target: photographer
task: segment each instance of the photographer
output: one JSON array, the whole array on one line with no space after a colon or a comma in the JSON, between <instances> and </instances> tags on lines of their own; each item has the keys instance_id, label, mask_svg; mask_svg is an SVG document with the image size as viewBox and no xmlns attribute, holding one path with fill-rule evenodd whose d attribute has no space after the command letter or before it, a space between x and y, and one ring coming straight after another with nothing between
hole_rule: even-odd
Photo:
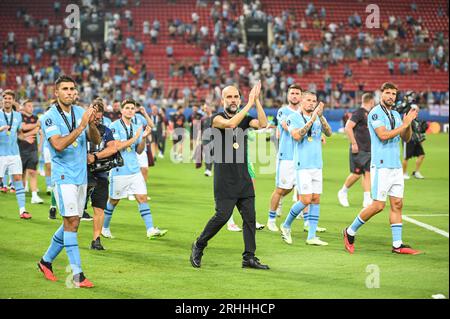
<instances>
[{"instance_id":1,"label":"photographer","mask_svg":"<svg viewBox=\"0 0 450 319\"><path fill-rule=\"evenodd\" d=\"M107 167L103 169L96 166L100 160L109 158L113 161L113 157L118 151L116 143L113 137L112 131L102 123L104 108L103 102L99 100L94 101L94 106L97 111L94 122L100 132L101 142L98 146L92 143L88 143L88 154L87 158L88 168L88 187L86 205L89 197L94 211L93 230L93 240L91 244L91 249L98 250L104 250L104 248L101 244L100 239L100 235L104 219L104 211L107 202L109 185L108 176L110 165L104 165Z\"/></svg>"},{"instance_id":2,"label":"photographer","mask_svg":"<svg viewBox=\"0 0 450 319\"><path fill-rule=\"evenodd\" d=\"M411 179L407 172L408 160L413 157L417 157L416 163L416 167L412 174L415 178L420 179L424 179L424 176L420 172L420 168L424 160L425 154L422 143L426 138L425 132L429 125L424 121L414 119L411 124L412 130L412 136L409 142L404 142L403 146L404 154L404 159L402 163L403 171L404 175L404 179ZM416 93L412 91L407 91L402 101L398 102L395 108L402 116L407 113L412 109L419 111L419 107L416 103L417 99Z\"/></svg>"},{"instance_id":3,"label":"photographer","mask_svg":"<svg viewBox=\"0 0 450 319\"><path fill-rule=\"evenodd\" d=\"M413 157L417 157L415 165L415 169L412 174L416 179L424 179L424 176L420 172L420 168L423 162L425 157L425 153L422 144L426 137L425 133L428 126L427 121L420 121L416 119L411 123L412 131L412 138L408 143L404 142L404 158L402 164L404 176L404 179L411 179L407 172L408 160ZM412 109L413 107L419 111L418 105L412 105Z\"/></svg>"}]
</instances>

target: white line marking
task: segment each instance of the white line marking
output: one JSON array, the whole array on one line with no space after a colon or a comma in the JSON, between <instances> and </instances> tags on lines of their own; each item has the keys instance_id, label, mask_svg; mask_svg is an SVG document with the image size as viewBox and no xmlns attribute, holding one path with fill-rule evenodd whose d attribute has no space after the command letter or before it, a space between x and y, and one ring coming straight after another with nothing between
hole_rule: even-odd
<instances>
[{"instance_id":1,"label":"white line marking","mask_svg":"<svg viewBox=\"0 0 450 319\"><path fill-rule=\"evenodd\" d=\"M417 225L426 229L437 233L445 237L449 238L449 233L435 227L418 221L414 219L407 216L403 216L403 219L409 222Z\"/></svg>"},{"instance_id":2,"label":"white line marking","mask_svg":"<svg viewBox=\"0 0 450 319\"><path fill-rule=\"evenodd\" d=\"M449 216L449 214L408 214L407 216L428 217L436 217Z\"/></svg>"}]
</instances>

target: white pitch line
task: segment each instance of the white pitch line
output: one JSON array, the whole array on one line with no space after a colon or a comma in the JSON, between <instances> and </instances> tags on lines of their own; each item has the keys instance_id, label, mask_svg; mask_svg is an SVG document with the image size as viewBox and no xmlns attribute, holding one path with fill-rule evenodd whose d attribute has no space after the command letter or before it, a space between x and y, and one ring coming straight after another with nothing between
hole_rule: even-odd
<instances>
[{"instance_id":1,"label":"white pitch line","mask_svg":"<svg viewBox=\"0 0 450 319\"><path fill-rule=\"evenodd\" d=\"M449 216L449 214L409 214L406 216L422 217L436 217Z\"/></svg>"},{"instance_id":2,"label":"white pitch line","mask_svg":"<svg viewBox=\"0 0 450 319\"><path fill-rule=\"evenodd\" d=\"M426 229L437 233L445 237L449 238L449 233L435 227L421 222L407 216L403 216L403 219L409 222L417 225Z\"/></svg>"}]
</instances>

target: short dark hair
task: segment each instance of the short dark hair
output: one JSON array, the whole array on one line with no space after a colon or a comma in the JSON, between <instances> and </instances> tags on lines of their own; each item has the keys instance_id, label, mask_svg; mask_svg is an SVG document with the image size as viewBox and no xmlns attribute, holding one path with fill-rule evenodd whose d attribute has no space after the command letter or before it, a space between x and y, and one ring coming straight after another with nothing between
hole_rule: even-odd
<instances>
[{"instance_id":1,"label":"short dark hair","mask_svg":"<svg viewBox=\"0 0 450 319\"><path fill-rule=\"evenodd\" d=\"M99 112L103 113L105 108L104 105L104 103L102 99L101 98L97 98L93 101L92 105L96 108L97 112Z\"/></svg>"},{"instance_id":2,"label":"short dark hair","mask_svg":"<svg viewBox=\"0 0 450 319\"><path fill-rule=\"evenodd\" d=\"M58 87L60 83L67 82L72 82L76 87L76 83L75 80L71 77L67 75L62 75L58 77L55 82L55 86Z\"/></svg>"},{"instance_id":3,"label":"short dark hair","mask_svg":"<svg viewBox=\"0 0 450 319\"><path fill-rule=\"evenodd\" d=\"M367 103L372 100L374 100L374 95L372 93L368 92L362 95L362 101L363 103Z\"/></svg>"},{"instance_id":4,"label":"short dark hair","mask_svg":"<svg viewBox=\"0 0 450 319\"><path fill-rule=\"evenodd\" d=\"M287 92L290 93L288 92L292 89L296 89L301 91L302 93L303 91L304 90L300 87L301 86L297 84L293 84L289 86Z\"/></svg>"},{"instance_id":5,"label":"short dark hair","mask_svg":"<svg viewBox=\"0 0 450 319\"><path fill-rule=\"evenodd\" d=\"M15 99L16 95L14 91L10 89L7 89L3 91L2 96L3 98L5 95L9 95L13 97L13 99Z\"/></svg>"},{"instance_id":6,"label":"short dark hair","mask_svg":"<svg viewBox=\"0 0 450 319\"><path fill-rule=\"evenodd\" d=\"M137 104L135 100L133 99L126 99L122 101L120 105L121 109L122 108L127 104L132 104L136 107Z\"/></svg>"},{"instance_id":7,"label":"short dark hair","mask_svg":"<svg viewBox=\"0 0 450 319\"><path fill-rule=\"evenodd\" d=\"M398 88L394 83L390 82L386 82L384 83L383 83L380 90L382 91L380 92L383 92L388 89L393 89L397 91L398 91Z\"/></svg>"}]
</instances>

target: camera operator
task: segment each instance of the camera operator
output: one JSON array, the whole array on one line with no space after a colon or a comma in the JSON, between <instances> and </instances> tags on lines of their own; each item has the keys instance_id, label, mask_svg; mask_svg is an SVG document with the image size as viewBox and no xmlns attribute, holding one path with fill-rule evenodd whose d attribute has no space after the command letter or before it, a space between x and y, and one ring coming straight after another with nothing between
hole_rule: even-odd
<instances>
[{"instance_id":1,"label":"camera operator","mask_svg":"<svg viewBox=\"0 0 450 319\"><path fill-rule=\"evenodd\" d=\"M97 170L96 172L92 172L93 165L102 159L110 158L118 152L117 146L113 136L112 132L109 128L102 124L102 120L104 111L104 103L100 100L95 100L93 104L97 111L94 122L97 127L101 137L101 142L98 146L90 142L88 144L88 154L87 158L88 168L88 187L86 205L89 197L90 197L94 213L93 226L93 240L91 244L91 249L98 250L104 250L104 248L101 244L100 235L104 219L104 211L107 202L109 185L108 176L109 170Z\"/></svg>"},{"instance_id":2,"label":"camera operator","mask_svg":"<svg viewBox=\"0 0 450 319\"><path fill-rule=\"evenodd\" d=\"M411 175L417 179L424 179L424 176L420 172L420 168L423 162L425 157L425 153L422 144L425 140L426 136L425 132L428 127L427 121L421 121L416 119L411 122L412 131L412 135L411 139L408 143L404 142L404 158L402 164L404 176L404 179L411 179L407 172L408 160L413 157L417 157L415 165L415 169ZM412 108L419 110L418 105L412 105Z\"/></svg>"},{"instance_id":3,"label":"camera operator","mask_svg":"<svg viewBox=\"0 0 450 319\"><path fill-rule=\"evenodd\" d=\"M426 138L425 132L428 127L427 121L421 121L416 118L412 121L411 125L412 129L412 135L411 139L408 143L404 142L403 148L404 152L404 158L402 164L404 176L404 179L411 179L407 172L408 160L413 157L417 157L416 163L416 167L412 174L415 178L420 179L424 179L424 176L420 172L420 168L424 160L425 154L422 143ZM395 108L401 115L406 114L413 108L419 111L419 107L416 103L417 99L415 92L411 91L407 91L402 101L398 102Z\"/></svg>"}]
</instances>

